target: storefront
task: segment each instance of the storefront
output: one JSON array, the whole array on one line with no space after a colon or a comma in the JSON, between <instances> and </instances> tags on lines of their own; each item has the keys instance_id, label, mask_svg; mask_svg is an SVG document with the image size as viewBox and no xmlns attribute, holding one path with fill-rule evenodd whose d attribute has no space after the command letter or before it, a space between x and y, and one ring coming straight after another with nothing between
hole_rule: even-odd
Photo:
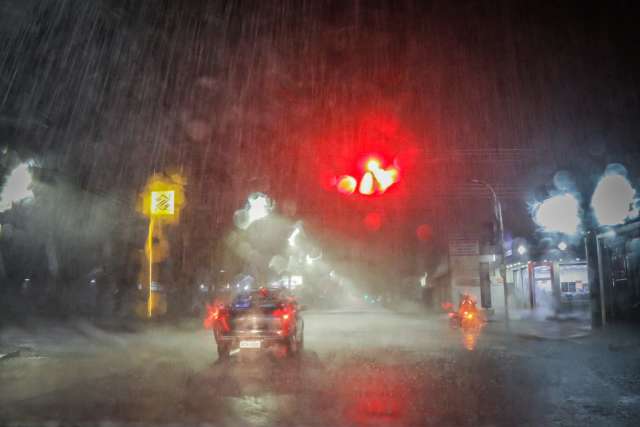
<instances>
[{"instance_id":1,"label":"storefront","mask_svg":"<svg viewBox=\"0 0 640 427\"><path fill-rule=\"evenodd\" d=\"M507 270L507 282L511 285L512 289L510 301L514 308L519 309L525 309L532 308L530 282L529 263L523 262L519 262L519 263L508 265Z\"/></svg>"},{"instance_id":2,"label":"storefront","mask_svg":"<svg viewBox=\"0 0 640 427\"><path fill-rule=\"evenodd\" d=\"M537 262L530 262L507 265L507 279L511 289L511 302L515 308L526 309L547 309L556 312L588 309L589 303L589 293L588 272L587 263L582 261L568 262L553 262L549 261Z\"/></svg>"},{"instance_id":3,"label":"storefront","mask_svg":"<svg viewBox=\"0 0 640 427\"><path fill-rule=\"evenodd\" d=\"M592 307L593 318L597 325L603 325L612 321L640 321L640 221L636 221L607 230L596 236L590 234L590 264L593 269L593 282L596 284L592 290L594 303Z\"/></svg>"},{"instance_id":4,"label":"storefront","mask_svg":"<svg viewBox=\"0 0 640 427\"><path fill-rule=\"evenodd\" d=\"M562 307L566 309L587 309L590 302L590 296L588 276L588 270L586 262L577 262L571 263L559 263L560 295L560 302Z\"/></svg>"}]
</instances>

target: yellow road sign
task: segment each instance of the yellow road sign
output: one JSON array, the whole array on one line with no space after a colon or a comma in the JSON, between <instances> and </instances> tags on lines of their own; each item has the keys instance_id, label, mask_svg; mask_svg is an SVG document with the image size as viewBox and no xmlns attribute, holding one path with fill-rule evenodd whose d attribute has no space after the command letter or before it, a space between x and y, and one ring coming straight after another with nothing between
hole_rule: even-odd
<instances>
[{"instance_id":1,"label":"yellow road sign","mask_svg":"<svg viewBox=\"0 0 640 427\"><path fill-rule=\"evenodd\" d=\"M171 216L175 214L175 191L151 191L151 214L155 216Z\"/></svg>"}]
</instances>

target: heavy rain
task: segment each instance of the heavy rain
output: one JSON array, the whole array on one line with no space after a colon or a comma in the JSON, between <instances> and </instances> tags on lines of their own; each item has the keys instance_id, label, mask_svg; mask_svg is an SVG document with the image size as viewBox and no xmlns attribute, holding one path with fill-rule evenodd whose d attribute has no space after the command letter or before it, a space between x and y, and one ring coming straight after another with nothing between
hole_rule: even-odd
<instances>
[{"instance_id":1,"label":"heavy rain","mask_svg":"<svg viewBox=\"0 0 640 427\"><path fill-rule=\"evenodd\" d=\"M640 415L640 143L640 92L636 9L631 2L558 2L374 0L262 1L0 0L0 425L419 426L637 426Z\"/></svg>"}]
</instances>

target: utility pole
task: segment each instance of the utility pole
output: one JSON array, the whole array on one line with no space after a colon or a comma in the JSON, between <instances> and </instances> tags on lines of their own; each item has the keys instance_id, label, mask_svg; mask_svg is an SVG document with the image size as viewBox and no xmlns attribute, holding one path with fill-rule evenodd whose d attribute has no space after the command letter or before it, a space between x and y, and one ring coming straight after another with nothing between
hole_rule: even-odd
<instances>
[{"instance_id":1,"label":"utility pole","mask_svg":"<svg viewBox=\"0 0 640 427\"><path fill-rule=\"evenodd\" d=\"M501 204L493 187L489 184L483 181L476 179L472 179L471 182L473 183L482 185L488 189L492 193L494 205L494 216L498 219L499 237L499 252L501 257L500 264L500 273L503 282L504 298L505 322L507 329L509 328L509 317L508 296L508 292L506 276L505 251L504 250L504 228Z\"/></svg>"}]
</instances>

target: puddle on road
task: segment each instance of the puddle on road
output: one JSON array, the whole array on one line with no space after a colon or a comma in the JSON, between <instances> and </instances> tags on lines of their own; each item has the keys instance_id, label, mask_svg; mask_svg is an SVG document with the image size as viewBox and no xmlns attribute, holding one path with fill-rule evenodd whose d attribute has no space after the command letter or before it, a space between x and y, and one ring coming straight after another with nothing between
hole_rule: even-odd
<instances>
[{"instance_id":1,"label":"puddle on road","mask_svg":"<svg viewBox=\"0 0 640 427\"><path fill-rule=\"evenodd\" d=\"M217 363L202 369L202 365L187 365L173 358L156 359L137 366L130 372L107 374L103 378L80 382L14 406L11 414L52 414L73 420L102 420L146 422L153 421L191 423L213 422L220 426L313 425L377 425L396 426L445 423L464 424L480 415L488 419L498 416L501 409L495 404L505 392L502 368L497 367L493 358L484 351L469 352L460 348L457 353L431 354L426 359L423 353L379 348L373 351L339 352L322 358L307 350L300 361L263 359ZM82 369L85 359L75 361L75 369ZM87 364L85 371L96 366Z\"/></svg>"},{"instance_id":2,"label":"puddle on road","mask_svg":"<svg viewBox=\"0 0 640 427\"><path fill-rule=\"evenodd\" d=\"M272 395L267 395L235 397L227 398L228 405L229 409L239 417L244 423L254 426L270 426L277 425L278 419L294 419L297 403L296 397L292 395Z\"/></svg>"}]
</instances>

